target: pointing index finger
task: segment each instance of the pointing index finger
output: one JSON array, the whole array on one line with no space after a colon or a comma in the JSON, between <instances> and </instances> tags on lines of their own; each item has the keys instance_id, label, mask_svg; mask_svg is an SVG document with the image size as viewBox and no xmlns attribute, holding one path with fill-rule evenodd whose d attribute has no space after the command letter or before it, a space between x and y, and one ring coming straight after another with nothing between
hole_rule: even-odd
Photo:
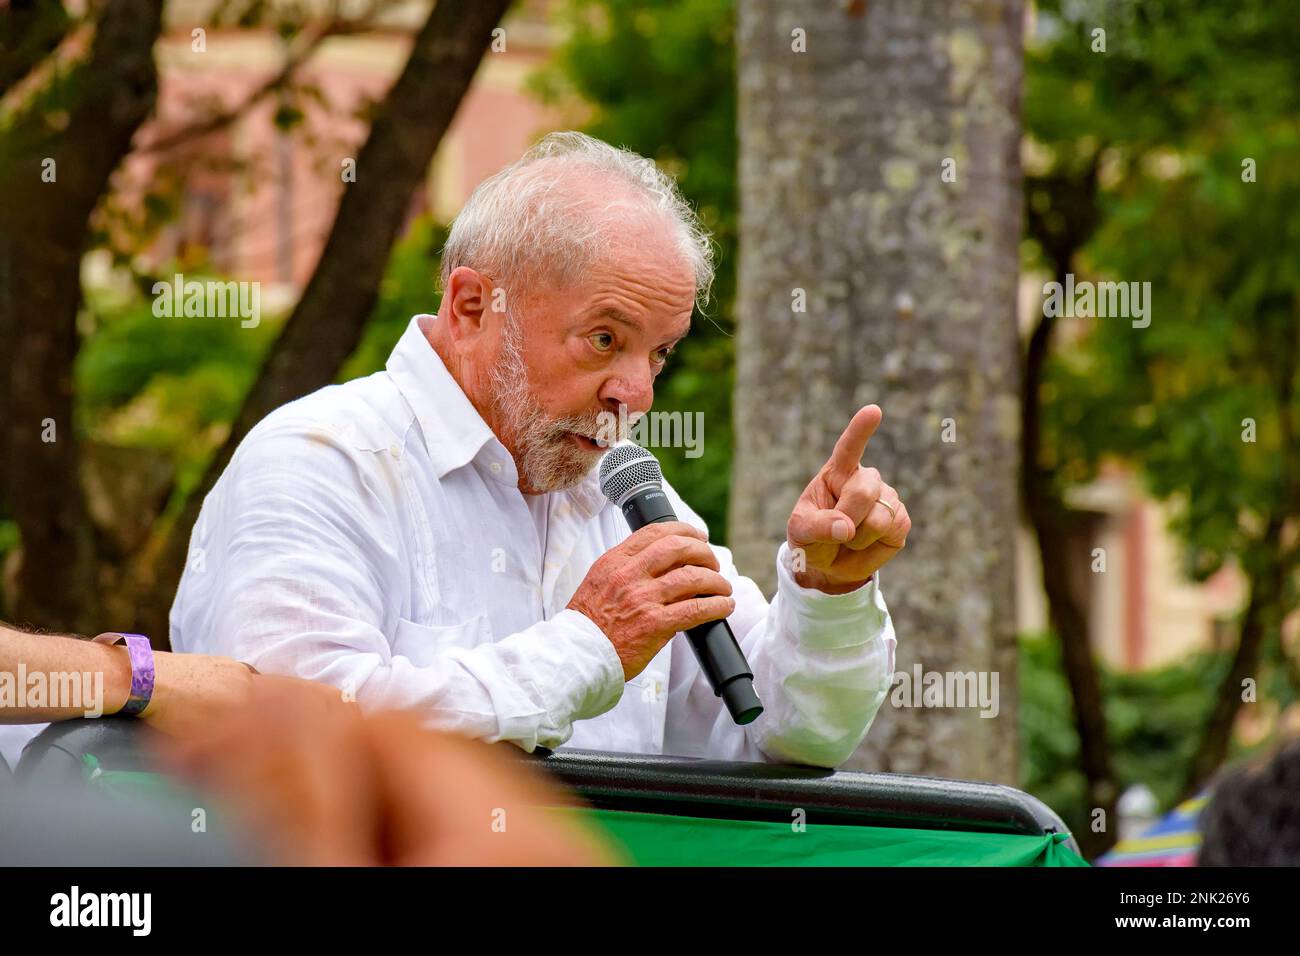
<instances>
[{"instance_id":1,"label":"pointing index finger","mask_svg":"<svg viewBox=\"0 0 1300 956\"><path fill-rule=\"evenodd\" d=\"M872 404L860 409L854 416L836 443L829 462L832 469L842 474L848 475L854 473L859 466L863 455L869 442L883 419L883 413L878 405Z\"/></svg>"}]
</instances>

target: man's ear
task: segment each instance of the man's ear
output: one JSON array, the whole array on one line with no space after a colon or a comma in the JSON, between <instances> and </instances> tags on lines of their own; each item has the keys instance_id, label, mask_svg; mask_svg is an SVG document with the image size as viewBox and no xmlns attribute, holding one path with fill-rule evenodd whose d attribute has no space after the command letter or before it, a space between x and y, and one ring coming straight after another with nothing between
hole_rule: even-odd
<instances>
[{"instance_id":1,"label":"man's ear","mask_svg":"<svg viewBox=\"0 0 1300 956\"><path fill-rule=\"evenodd\" d=\"M470 344L484 331L486 315L491 305L494 287L490 278L468 267L460 266L453 270L448 277L444 295L448 303L447 318L447 330L454 345Z\"/></svg>"}]
</instances>

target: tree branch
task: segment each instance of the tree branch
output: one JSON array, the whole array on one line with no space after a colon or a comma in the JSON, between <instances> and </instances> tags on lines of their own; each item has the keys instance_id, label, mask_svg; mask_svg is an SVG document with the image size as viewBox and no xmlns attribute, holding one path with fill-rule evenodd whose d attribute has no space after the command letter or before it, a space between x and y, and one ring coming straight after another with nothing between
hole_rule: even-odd
<instances>
[{"instance_id":1,"label":"tree branch","mask_svg":"<svg viewBox=\"0 0 1300 956\"><path fill-rule=\"evenodd\" d=\"M195 123L167 132L160 132L157 137L138 145L135 151L142 155L164 153L191 141L219 131L230 126L268 96L290 85L301 67L306 64L325 40L333 37L354 35L374 29L373 15L383 4L382 0L376 0L362 17L329 20L323 27L299 36L288 52L284 63L276 73L252 91L234 106L220 111Z\"/></svg>"}]
</instances>

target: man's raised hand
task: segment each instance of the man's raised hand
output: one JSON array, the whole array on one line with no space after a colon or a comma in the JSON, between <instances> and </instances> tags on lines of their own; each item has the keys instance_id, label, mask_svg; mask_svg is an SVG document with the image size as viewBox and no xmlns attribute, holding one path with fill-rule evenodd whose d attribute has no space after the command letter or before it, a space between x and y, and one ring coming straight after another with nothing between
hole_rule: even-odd
<instances>
[{"instance_id":1,"label":"man's raised hand","mask_svg":"<svg viewBox=\"0 0 1300 956\"><path fill-rule=\"evenodd\" d=\"M844 593L862 585L904 546L911 521L895 489L884 482L878 470L860 463L869 442L884 417L879 406L872 404L858 410L840 437L830 457L801 494L787 526L787 540L796 560L794 578L800 585L830 593Z\"/></svg>"}]
</instances>

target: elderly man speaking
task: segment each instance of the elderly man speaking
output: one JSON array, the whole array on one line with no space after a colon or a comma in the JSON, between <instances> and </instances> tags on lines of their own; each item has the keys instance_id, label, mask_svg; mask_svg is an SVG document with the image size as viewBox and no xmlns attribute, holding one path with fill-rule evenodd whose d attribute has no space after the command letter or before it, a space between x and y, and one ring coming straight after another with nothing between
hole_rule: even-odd
<instances>
[{"instance_id":1,"label":"elderly man speaking","mask_svg":"<svg viewBox=\"0 0 1300 956\"><path fill-rule=\"evenodd\" d=\"M442 258L443 295L437 315L416 315L379 374L327 388L277 409L251 431L203 505L170 621L174 649L234 656L259 668L334 684L367 708L416 708L435 727L533 750L537 745L838 766L858 747L888 691L896 641L876 571L902 548L911 523L895 490L859 461L882 413L874 404L854 414L828 461L793 506L770 606L753 581L738 574L727 549L708 544L704 523L665 485L679 521L649 525L634 533L598 487L601 422L649 411L654 385L712 280L711 242L670 180L649 161L579 133L550 134L517 162L479 185L453 224ZM747 657L766 711L751 725L733 723L679 631L726 617Z\"/></svg>"}]
</instances>

